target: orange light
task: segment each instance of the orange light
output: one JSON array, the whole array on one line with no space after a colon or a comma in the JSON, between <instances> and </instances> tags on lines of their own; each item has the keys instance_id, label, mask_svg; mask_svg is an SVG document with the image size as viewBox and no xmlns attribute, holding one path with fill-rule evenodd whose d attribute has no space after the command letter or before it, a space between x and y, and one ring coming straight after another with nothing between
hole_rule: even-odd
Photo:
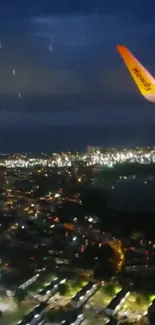
<instances>
[{"instance_id":1,"label":"orange light","mask_svg":"<svg viewBox=\"0 0 155 325\"><path fill-rule=\"evenodd\" d=\"M75 228L76 227L72 224L66 223L65 222L64 227L69 230L74 230Z\"/></svg>"}]
</instances>

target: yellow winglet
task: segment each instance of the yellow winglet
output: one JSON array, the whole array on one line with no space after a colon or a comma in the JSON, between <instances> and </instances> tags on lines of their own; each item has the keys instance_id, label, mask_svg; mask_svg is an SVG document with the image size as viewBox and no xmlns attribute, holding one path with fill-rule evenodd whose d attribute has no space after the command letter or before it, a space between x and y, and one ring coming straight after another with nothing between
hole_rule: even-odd
<instances>
[{"instance_id":1,"label":"yellow winglet","mask_svg":"<svg viewBox=\"0 0 155 325\"><path fill-rule=\"evenodd\" d=\"M144 97L149 101L153 103L155 103L155 80L152 76L143 66L133 55L126 47L122 45L121 45L116 46L116 47L121 56L129 71L139 90Z\"/></svg>"}]
</instances>

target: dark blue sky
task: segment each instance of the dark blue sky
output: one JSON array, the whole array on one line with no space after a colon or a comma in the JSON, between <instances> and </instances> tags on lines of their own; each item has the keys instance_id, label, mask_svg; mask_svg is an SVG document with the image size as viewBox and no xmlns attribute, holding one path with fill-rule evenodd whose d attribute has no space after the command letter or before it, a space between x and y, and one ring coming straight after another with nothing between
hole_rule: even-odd
<instances>
[{"instance_id":1,"label":"dark blue sky","mask_svg":"<svg viewBox=\"0 0 155 325\"><path fill-rule=\"evenodd\" d=\"M115 48L116 44L125 44L155 76L155 4L153 0L78 0L26 0L2 0L0 8L0 39L2 46L0 50L0 99L1 121L6 127L31 127L35 128L56 125L79 125L92 124L99 125L155 124L155 105L149 103L141 96L128 73ZM12 69L16 69L16 76L12 74ZM22 98L17 98L20 91Z\"/></svg>"}]
</instances>

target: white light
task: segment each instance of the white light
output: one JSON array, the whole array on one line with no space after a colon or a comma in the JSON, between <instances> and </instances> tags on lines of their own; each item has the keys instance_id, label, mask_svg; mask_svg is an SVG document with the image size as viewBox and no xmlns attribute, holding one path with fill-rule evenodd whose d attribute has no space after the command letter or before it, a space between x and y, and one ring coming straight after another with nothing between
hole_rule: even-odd
<instances>
[{"instance_id":1,"label":"white light","mask_svg":"<svg viewBox=\"0 0 155 325\"><path fill-rule=\"evenodd\" d=\"M82 318L83 316L83 314L81 314L77 316L79 317L77 318Z\"/></svg>"},{"instance_id":2,"label":"white light","mask_svg":"<svg viewBox=\"0 0 155 325\"><path fill-rule=\"evenodd\" d=\"M77 237L73 237L73 241L76 241Z\"/></svg>"},{"instance_id":3,"label":"white light","mask_svg":"<svg viewBox=\"0 0 155 325\"><path fill-rule=\"evenodd\" d=\"M33 317L38 318L39 316L39 314L37 314Z\"/></svg>"},{"instance_id":4,"label":"white light","mask_svg":"<svg viewBox=\"0 0 155 325\"><path fill-rule=\"evenodd\" d=\"M55 199L56 198L60 197L60 194L56 193L55 195Z\"/></svg>"}]
</instances>

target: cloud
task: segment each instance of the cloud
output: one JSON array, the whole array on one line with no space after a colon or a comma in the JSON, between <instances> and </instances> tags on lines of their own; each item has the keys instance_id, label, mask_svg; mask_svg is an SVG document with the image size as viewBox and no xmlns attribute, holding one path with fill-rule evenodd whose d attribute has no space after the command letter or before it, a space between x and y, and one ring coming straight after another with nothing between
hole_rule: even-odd
<instances>
[{"instance_id":1,"label":"cloud","mask_svg":"<svg viewBox=\"0 0 155 325\"><path fill-rule=\"evenodd\" d=\"M144 22L149 16L149 20L154 19L154 13L152 7L154 4L154 0L150 0L149 3L144 0L126 0L122 1L118 0L103 0L105 1L97 0L74 0L74 2L71 0L59 0L55 1L47 0L27 0L26 2L22 2L19 0L6 0L2 1L1 12L4 16L4 12L11 16L11 12L13 17L31 17L35 15L40 16L52 15L59 16L71 15L84 14L89 14L98 12L103 14L108 13L119 15L134 15L142 17Z\"/></svg>"},{"instance_id":2,"label":"cloud","mask_svg":"<svg viewBox=\"0 0 155 325\"><path fill-rule=\"evenodd\" d=\"M76 76L76 73L67 70L51 69L46 68L42 69L41 68L37 70L34 68L27 67L27 69L23 68L16 72L16 76L11 75L11 71L9 77L5 72L5 79L2 78L0 90L0 94L6 96L4 95L18 94L19 91L25 93L22 95L29 95L38 96L38 98L46 96L54 96L59 95L59 96L67 94L69 95L79 93L81 90L83 83L79 76Z\"/></svg>"},{"instance_id":3,"label":"cloud","mask_svg":"<svg viewBox=\"0 0 155 325\"><path fill-rule=\"evenodd\" d=\"M100 92L105 93L118 94L122 92L133 95L137 91L126 70L115 48L116 44L122 43L129 47L150 70L149 62L153 62L153 56L148 47L148 54L146 51L146 44L148 44L148 38L153 38L155 34L153 26L150 21L141 22L141 19L136 16L135 12L130 16L126 16L124 10L117 14L114 9L110 12L103 13L98 15L90 13L89 15L85 14L79 14L72 16L53 16L35 17L33 20L35 33L42 43L46 44L48 41L52 43L53 52L52 56L54 64L62 67L64 66L69 69L77 69L81 74L81 78L85 79L90 90L90 84L95 96L97 90L96 83ZM84 87L83 91L88 91Z\"/></svg>"},{"instance_id":4,"label":"cloud","mask_svg":"<svg viewBox=\"0 0 155 325\"><path fill-rule=\"evenodd\" d=\"M46 15L50 14L57 15L72 15L81 13L85 13L87 14L98 11L101 12L106 12L110 10L116 10L117 13L119 10L127 7L129 11L132 6L132 2L136 9L135 0L130 0L130 6L128 0L124 0L121 4L119 0L113 0L109 2L109 0L104 0L104 2L99 0L74 0L74 4L71 0L59 0L55 1L45 0L47 1L41 0L32 0L34 1L28 0L23 3L19 0L14 0L14 2L11 0L4 0L1 9L1 13L7 13L10 17L12 11L12 16L29 17L35 14L39 15ZM146 4L143 0L140 2Z\"/></svg>"},{"instance_id":5,"label":"cloud","mask_svg":"<svg viewBox=\"0 0 155 325\"><path fill-rule=\"evenodd\" d=\"M18 123L28 118L32 124L35 120L39 123L56 123L60 120L61 124L70 121L74 123L81 123L94 121L94 123L114 121L138 119L139 107L141 107L141 116L144 120L144 112L148 104L139 94L115 48L116 44L122 43L129 47L133 52L149 69L151 73L155 74L154 55L155 51L154 44L155 31L152 13L148 7L146 16L146 4L143 0L105 1L94 0L84 1L65 1L58 0L54 2L37 0L31 1L27 0L26 4L22 4L19 0L15 0L9 27L4 28L6 23L0 22L3 31L4 47L0 53L0 111L3 107L6 123ZM11 72L15 66L17 73L15 79ZM18 98L18 91L23 95L20 101ZM6 0L6 4L12 6L10 1ZM49 45L52 45L52 51L49 51ZM21 118L16 118L17 114Z\"/></svg>"}]
</instances>

